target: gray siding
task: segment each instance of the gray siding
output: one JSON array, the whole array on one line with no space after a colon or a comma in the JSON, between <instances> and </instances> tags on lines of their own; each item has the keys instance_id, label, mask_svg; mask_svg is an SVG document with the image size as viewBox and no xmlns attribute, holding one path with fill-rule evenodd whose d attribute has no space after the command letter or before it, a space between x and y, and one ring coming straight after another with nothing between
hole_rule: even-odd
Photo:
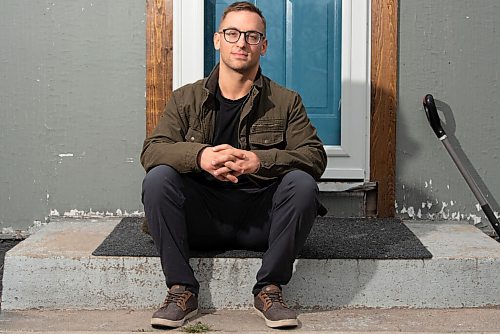
<instances>
[{"instance_id":1,"label":"gray siding","mask_svg":"<svg viewBox=\"0 0 500 334\"><path fill-rule=\"evenodd\" d=\"M140 184L143 174L138 157L145 131L145 1L107 0L50 1L4 0L0 2L0 190L0 229L9 227L24 230L36 221L44 221L53 209L61 214L70 210L110 212L140 210Z\"/></svg>"},{"instance_id":2,"label":"gray siding","mask_svg":"<svg viewBox=\"0 0 500 334\"><path fill-rule=\"evenodd\" d=\"M397 210L401 217L468 220L472 222L480 216L484 225L489 223L476 206L477 202L442 145L428 126L421 104L422 98L426 93L432 93L444 110L445 130L449 134L450 140L466 163L472 170L484 192L500 200L500 39L500 2L496 0L469 1L465 0L401 0L400 5L400 32L399 103L397 125ZM492 207L498 213L498 203L490 196Z\"/></svg>"}]
</instances>

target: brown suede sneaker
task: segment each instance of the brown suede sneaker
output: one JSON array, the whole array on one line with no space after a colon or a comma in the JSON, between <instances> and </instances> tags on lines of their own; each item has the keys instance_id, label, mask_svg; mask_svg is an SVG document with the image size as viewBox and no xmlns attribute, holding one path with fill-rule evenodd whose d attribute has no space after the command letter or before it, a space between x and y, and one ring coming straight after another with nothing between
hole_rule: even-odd
<instances>
[{"instance_id":1,"label":"brown suede sneaker","mask_svg":"<svg viewBox=\"0 0 500 334\"><path fill-rule=\"evenodd\" d=\"M196 296L185 288L184 286L179 285L175 285L170 288L165 300L161 306L153 315L151 321L151 326L169 327L176 328L182 326L186 320L196 315L198 310L198 304Z\"/></svg>"},{"instance_id":2,"label":"brown suede sneaker","mask_svg":"<svg viewBox=\"0 0 500 334\"><path fill-rule=\"evenodd\" d=\"M293 327L298 326L297 316L296 312L288 308L288 306L284 303L281 290L278 286L272 285L266 285L254 299L254 308L260 316L264 319L267 326L272 328L289 327Z\"/></svg>"}]
</instances>

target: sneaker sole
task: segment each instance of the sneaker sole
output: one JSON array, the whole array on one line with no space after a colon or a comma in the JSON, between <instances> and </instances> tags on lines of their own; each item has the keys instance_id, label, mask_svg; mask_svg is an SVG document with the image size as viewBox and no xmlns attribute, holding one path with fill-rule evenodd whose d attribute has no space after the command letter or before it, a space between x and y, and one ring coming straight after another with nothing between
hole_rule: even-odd
<instances>
[{"instance_id":1,"label":"sneaker sole","mask_svg":"<svg viewBox=\"0 0 500 334\"><path fill-rule=\"evenodd\" d=\"M271 328L290 327L294 327L298 326L298 320L296 319L291 319L275 320L271 320L265 317L265 315L259 310L254 306L254 309L260 317L264 319L267 326Z\"/></svg>"},{"instance_id":2,"label":"sneaker sole","mask_svg":"<svg viewBox=\"0 0 500 334\"><path fill-rule=\"evenodd\" d=\"M152 318L151 321L151 325L154 326L168 327L175 328L181 327L184 323L187 320L193 317L198 313L198 309L196 309L188 314L183 318L179 320L170 320L162 318Z\"/></svg>"}]
</instances>

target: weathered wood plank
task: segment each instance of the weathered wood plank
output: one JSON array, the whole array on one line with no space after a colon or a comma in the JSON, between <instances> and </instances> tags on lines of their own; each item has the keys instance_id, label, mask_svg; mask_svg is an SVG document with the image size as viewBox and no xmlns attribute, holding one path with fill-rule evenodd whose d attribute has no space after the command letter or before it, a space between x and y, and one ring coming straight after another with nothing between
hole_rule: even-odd
<instances>
[{"instance_id":1,"label":"weathered wood plank","mask_svg":"<svg viewBox=\"0 0 500 334\"><path fill-rule=\"evenodd\" d=\"M160 115L163 111L166 103L170 97L172 92L173 58L173 37L172 33L173 29L172 20L173 5L172 0L147 0L146 3L146 104L146 136L152 132L156 125Z\"/></svg>"},{"instance_id":2,"label":"weathered wood plank","mask_svg":"<svg viewBox=\"0 0 500 334\"><path fill-rule=\"evenodd\" d=\"M396 132L397 88L398 64L398 0L372 0L371 63L371 110L370 181L378 182L377 207L377 213L379 217L393 217L395 213L395 176Z\"/></svg>"}]
</instances>

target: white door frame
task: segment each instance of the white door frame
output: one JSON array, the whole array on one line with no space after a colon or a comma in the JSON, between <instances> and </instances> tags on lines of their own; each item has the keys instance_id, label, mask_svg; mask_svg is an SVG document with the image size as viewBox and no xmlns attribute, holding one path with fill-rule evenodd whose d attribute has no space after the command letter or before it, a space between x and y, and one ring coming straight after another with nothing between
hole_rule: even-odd
<instances>
[{"instance_id":1,"label":"white door frame","mask_svg":"<svg viewBox=\"0 0 500 334\"><path fill-rule=\"evenodd\" d=\"M369 148L370 144L370 108L371 20L371 0L342 0L342 43L341 76L342 80L341 93L341 145L335 146L326 145L325 149L328 156L328 165L322 178L327 179L359 180L368 181L370 174ZM175 89L183 85L204 78L204 0L173 0L173 88Z\"/></svg>"}]
</instances>

